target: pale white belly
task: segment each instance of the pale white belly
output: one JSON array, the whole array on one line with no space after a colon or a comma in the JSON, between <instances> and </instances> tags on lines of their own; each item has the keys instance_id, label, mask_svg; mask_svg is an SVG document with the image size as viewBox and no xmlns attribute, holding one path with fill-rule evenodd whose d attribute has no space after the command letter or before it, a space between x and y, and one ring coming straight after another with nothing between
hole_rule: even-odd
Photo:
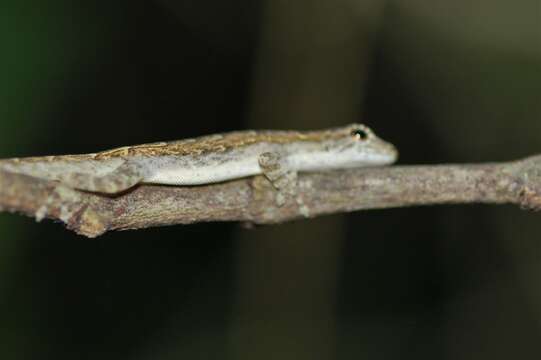
<instances>
[{"instance_id":1,"label":"pale white belly","mask_svg":"<svg viewBox=\"0 0 541 360\"><path fill-rule=\"evenodd\" d=\"M199 164L184 164L184 166L165 166L159 167L152 171L145 177L144 182L148 183L174 185L198 185L202 184L213 183L261 174L262 172L256 156L251 156L243 159L231 160L223 163Z\"/></svg>"}]
</instances>

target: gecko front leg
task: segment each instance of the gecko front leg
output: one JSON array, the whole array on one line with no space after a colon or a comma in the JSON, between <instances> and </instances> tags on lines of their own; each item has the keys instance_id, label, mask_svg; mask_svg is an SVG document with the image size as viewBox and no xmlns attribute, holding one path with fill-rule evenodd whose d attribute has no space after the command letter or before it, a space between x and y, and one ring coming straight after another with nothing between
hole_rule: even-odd
<instances>
[{"instance_id":1,"label":"gecko front leg","mask_svg":"<svg viewBox=\"0 0 541 360\"><path fill-rule=\"evenodd\" d=\"M121 192L126 190L141 182L144 177L140 167L130 161L126 161L115 169L109 173L101 176L97 176L86 173L73 172L59 175L57 180L69 187L80 190L94 192L112 194Z\"/></svg>"},{"instance_id":2,"label":"gecko front leg","mask_svg":"<svg viewBox=\"0 0 541 360\"><path fill-rule=\"evenodd\" d=\"M296 195L297 185L297 172L291 169L287 163L287 159L279 153L275 152L266 152L259 155L258 161L263 174L271 183L278 192L276 198L277 205L280 206L284 205L287 197L291 197Z\"/></svg>"}]
</instances>

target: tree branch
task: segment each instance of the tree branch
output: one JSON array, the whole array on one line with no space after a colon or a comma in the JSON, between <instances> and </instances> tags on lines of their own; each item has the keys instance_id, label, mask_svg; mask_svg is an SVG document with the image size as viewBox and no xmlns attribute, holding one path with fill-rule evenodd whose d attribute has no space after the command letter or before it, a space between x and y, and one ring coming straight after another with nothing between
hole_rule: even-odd
<instances>
[{"instance_id":1,"label":"tree branch","mask_svg":"<svg viewBox=\"0 0 541 360\"><path fill-rule=\"evenodd\" d=\"M533 209L541 209L541 155L514 162L467 165L397 166L304 174L299 175L298 199L290 199L282 206L276 206L276 192L263 177L242 179L218 184L188 187L143 185L114 197L74 190L56 183L27 176L0 171L0 210L23 213L39 220L46 218L60 220L77 233L89 237L95 237L111 230L135 229L156 226L212 221L241 221L258 224L278 223L302 217L313 217L325 214L362 210L422 205L458 203L510 203Z\"/></svg>"}]
</instances>

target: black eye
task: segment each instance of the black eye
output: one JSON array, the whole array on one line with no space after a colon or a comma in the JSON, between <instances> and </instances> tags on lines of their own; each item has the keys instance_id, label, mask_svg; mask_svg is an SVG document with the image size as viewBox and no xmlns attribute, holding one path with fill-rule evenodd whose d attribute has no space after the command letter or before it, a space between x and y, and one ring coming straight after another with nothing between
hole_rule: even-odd
<instances>
[{"instance_id":1,"label":"black eye","mask_svg":"<svg viewBox=\"0 0 541 360\"><path fill-rule=\"evenodd\" d=\"M360 140L364 140L368 139L368 134L365 130L361 129L355 129L351 131L351 135L355 137Z\"/></svg>"}]
</instances>

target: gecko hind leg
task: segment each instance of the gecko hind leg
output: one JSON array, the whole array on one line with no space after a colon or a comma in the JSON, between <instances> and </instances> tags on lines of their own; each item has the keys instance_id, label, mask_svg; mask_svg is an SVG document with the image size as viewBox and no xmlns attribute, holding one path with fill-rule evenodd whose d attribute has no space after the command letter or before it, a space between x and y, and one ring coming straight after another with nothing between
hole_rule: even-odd
<instances>
[{"instance_id":1,"label":"gecko hind leg","mask_svg":"<svg viewBox=\"0 0 541 360\"><path fill-rule=\"evenodd\" d=\"M286 197L291 197L296 195L297 181L297 172L290 169L284 157L277 153L271 152L267 152L260 155L258 160L264 176L270 181L273 186L278 192L276 199L277 204L281 206L285 203Z\"/></svg>"},{"instance_id":2,"label":"gecko hind leg","mask_svg":"<svg viewBox=\"0 0 541 360\"><path fill-rule=\"evenodd\" d=\"M118 193L126 190L141 182L143 179L143 175L137 166L129 162L125 162L113 171L105 175L99 176L94 176L90 174L76 172L63 175L58 177L58 180L63 184L69 187L80 190L94 192L112 194Z\"/></svg>"}]
</instances>

